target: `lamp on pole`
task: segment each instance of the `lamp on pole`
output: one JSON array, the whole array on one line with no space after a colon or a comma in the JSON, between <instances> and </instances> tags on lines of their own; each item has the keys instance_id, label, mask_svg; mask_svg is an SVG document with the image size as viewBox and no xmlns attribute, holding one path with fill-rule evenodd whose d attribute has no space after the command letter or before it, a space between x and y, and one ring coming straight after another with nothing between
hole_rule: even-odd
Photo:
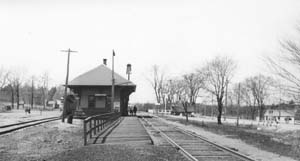
<instances>
[{"instance_id":1,"label":"lamp on pole","mask_svg":"<svg viewBox=\"0 0 300 161\"><path fill-rule=\"evenodd\" d=\"M128 80L130 80L131 68L131 64L127 64L126 73L128 76Z\"/></svg>"},{"instance_id":2,"label":"lamp on pole","mask_svg":"<svg viewBox=\"0 0 300 161\"><path fill-rule=\"evenodd\" d=\"M238 85L238 100L237 113L237 117L236 126L239 126L239 116L240 118L239 114L240 102L240 82Z\"/></svg>"},{"instance_id":3,"label":"lamp on pole","mask_svg":"<svg viewBox=\"0 0 300 161\"><path fill-rule=\"evenodd\" d=\"M114 91L115 85L114 70L114 59L115 53L113 49L112 58L112 90L111 94L112 92L111 101L111 110L114 110Z\"/></svg>"},{"instance_id":4,"label":"lamp on pole","mask_svg":"<svg viewBox=\"0 0 300 161\"><path fill-rule=\"evenodd\" d=\"M214 106L214 101L213 96L214 96L212 92L211 100L212 98L211 103L212 106L211 111L211 116L213 120L214 109L213 104Z\"/></svg>"},{"instance_id":5,"label":"lamp on pole","mask_svg":"<svg viewBox=\"0 0 300 161\"><path fill-rule=\"evenodd\" d=\"M225 95L226 93L225 98L225 102L224 115L224 121L226 121L226 113L228 102L227 104L228 92L228 84L229 82L227 78L226 82L226 86L225 89L226 87L225 91Z\"/></svg>"},{"instance_id":6,"label":"lamp on pole","mask_svg":"<svg viewBox=\"0 0 300 161\"><path fill-rule=\"evenodd\" d=\"M164 109L165 107L164 113L166 114L167 101L168 99L167 100L168 95L166 93L165 95L165 99L164 103L165 101Z\"/></svg>"}]
</instances>

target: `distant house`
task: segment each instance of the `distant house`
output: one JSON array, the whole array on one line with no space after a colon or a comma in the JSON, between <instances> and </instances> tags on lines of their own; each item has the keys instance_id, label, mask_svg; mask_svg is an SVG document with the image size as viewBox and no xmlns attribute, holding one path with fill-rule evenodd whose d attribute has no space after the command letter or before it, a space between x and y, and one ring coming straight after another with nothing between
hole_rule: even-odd
<instances>
[{"instance_id":1,"label":"distant house","mask_svg":"<svg viewBox=\"0 0 300 161\"><path fill-rule=\"evenodd\" d=\"M275 121L283 123L294 123L296 111L294 110L279 110L273 109L270 109L266 110L266 111L264 115L264 120L267 121Z\"/></svg>"},{"instance_id":2,"label":"distant house","mask_svg":"<svg viewBox=\"0 0 300 161\"><path fill-rule=\"evenodd\" d=\"M54 108L60 108L58 109L62 110L63 104L63 97L59 99L56 99L54 102Z\"/></svg>"},{"instance_id":3,"label":"distant house","mask_svg":"<svg viewBox=\"0 0 300 161\"><path fill-rule=\"evenodd\" d=\"M80 75L68 83L68 87L79 97L77 111L83 112L86 115L92 115L111 112L114 111L119 111L123 115L128 115L128 107L129 97L131 93L135 91L136 85L114 72L115 83L114 102L114 109L111 108L112 86L112 71L105 65L101 65L87 72Z\"/></svg>"}]
</instances>

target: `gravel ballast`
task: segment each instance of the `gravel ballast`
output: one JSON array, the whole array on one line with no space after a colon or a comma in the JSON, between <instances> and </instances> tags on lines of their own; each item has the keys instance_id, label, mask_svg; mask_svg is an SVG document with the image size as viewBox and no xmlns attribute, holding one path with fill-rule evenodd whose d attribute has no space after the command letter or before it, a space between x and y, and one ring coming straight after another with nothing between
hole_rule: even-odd
<instances>
[{"instance_id":1,"label":"gravel ballast","mask_svg":"<svg viewBox=\"0 0 300 161\"><path fill-rule=\"evenodd\" d=\"M184 157L173 148L171 147L162 147L150 145L141 145L137 146L129 145L89 145L91 146L84 147L74 150L66 152L61 153L52 157L45 159L48 161L92 161L96 160L99 161L167 161L165 160L172 161L188 161Z\"/></svg>"},{"instance_id":2,"label":"gravel ballast","mask_svg":"<svg viewBox=\"0 0 300 161\"><path fill-rule=\"evenodd\" d=\"M148 145L134 144L115 144L111 145L95 144L90 144L87 146L83 146L83 135L82 120L74 120L73 124L62 123L59 121L51 122L17 131L10 134L1 136L0 139L0 161L94 161L92 160L101 161L167 161L165 160L174 161L174 160L183 161L187 160L174 148L172 147L159 146L147 144Z\"/></svg>"}]
</instances>

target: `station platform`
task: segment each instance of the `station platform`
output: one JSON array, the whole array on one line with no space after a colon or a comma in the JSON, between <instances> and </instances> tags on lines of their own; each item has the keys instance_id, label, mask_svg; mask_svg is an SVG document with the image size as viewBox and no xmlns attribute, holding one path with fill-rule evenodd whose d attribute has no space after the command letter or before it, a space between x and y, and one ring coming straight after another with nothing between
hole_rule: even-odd
<instances>
[{"instance_id":1,"label":"station platform","mask_svg":"<svg viewBox=\"0 0 300 161\"><path fill-rule=\"evenodd\" d=\"M101 140L102 145L103 144L142 144L146 145L148 144L152 144L152 143L151 139L146 130L137 117L133 116L132 117L128 116L127 117L123 117L122 121L114 128L109 132L100 137L102 138L97 143Z\"/></svg>"}]
</instances>

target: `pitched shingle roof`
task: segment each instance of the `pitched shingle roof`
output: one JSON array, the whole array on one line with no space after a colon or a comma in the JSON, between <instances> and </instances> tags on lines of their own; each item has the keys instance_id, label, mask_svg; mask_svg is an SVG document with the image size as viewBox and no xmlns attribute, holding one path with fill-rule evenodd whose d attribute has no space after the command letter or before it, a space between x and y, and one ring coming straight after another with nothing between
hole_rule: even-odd
<instances>
[{"instance_id":1,"label":"pitched shingle roof","mask_svg":"<svg viewBox=\"0 0 300 161\"><path fill-rule=\"evenodd\" d=\"M105 65L101 65L89 71L78 76L68 83L68 86L111 86L112 84L112 70L105 66ZM135 87L136 85L126 79L118 74L114 72L115 81L115 85L118 86L133 86Z\"/></svg>"}]
</instances>

